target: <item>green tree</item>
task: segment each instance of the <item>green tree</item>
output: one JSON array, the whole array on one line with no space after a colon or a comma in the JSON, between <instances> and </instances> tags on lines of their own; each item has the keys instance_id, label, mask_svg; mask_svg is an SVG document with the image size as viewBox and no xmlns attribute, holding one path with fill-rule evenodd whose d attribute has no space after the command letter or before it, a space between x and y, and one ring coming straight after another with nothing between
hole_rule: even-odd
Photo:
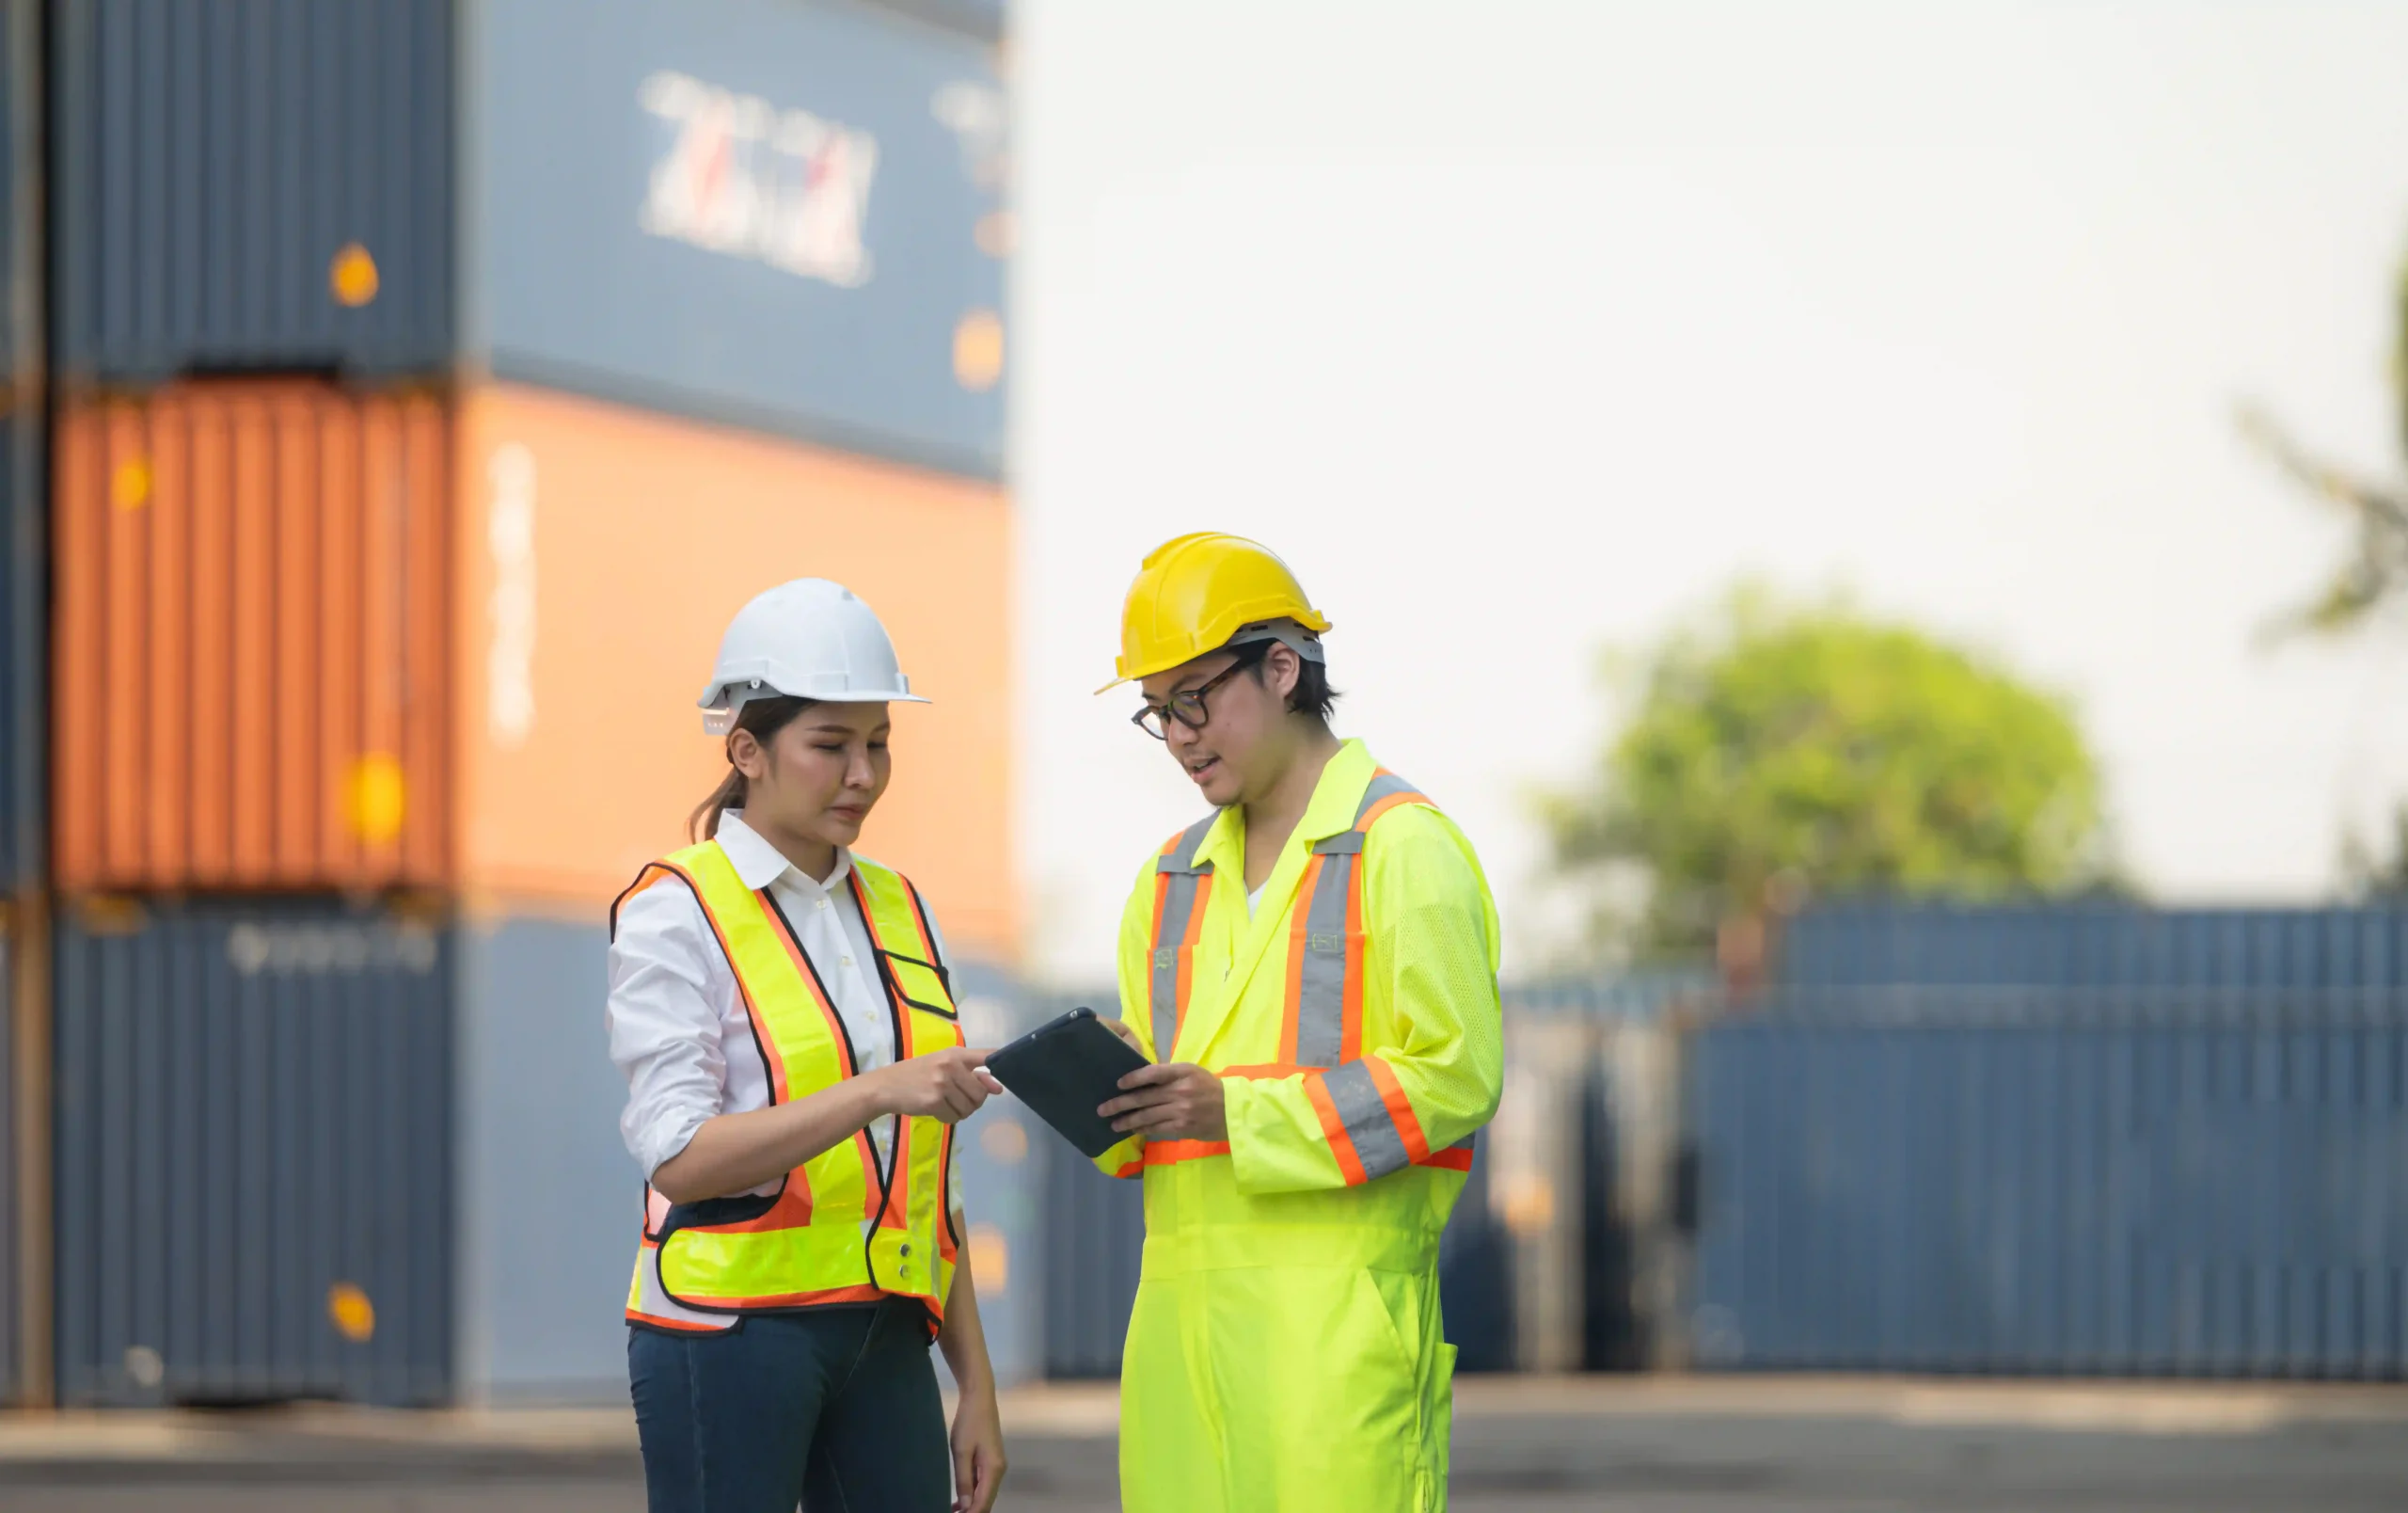
<instances>
[{"instance_id":1,"label":"green tree","mask_svg":"<svg viewBox=\"0 0 2408 1513\"><path fill-rule=\"evenodd\" d=\"M1727 923L1789 911L1810 891L1870 890L1983 898L2077 890L2105 877L2099 773L2066 701L2023 684L1995 663L1905 627L1864 618L1843 603L1792 606L1756 590L1740 590L1705 619L1678 630L1638 659L1609 660L1608 677L1629 695L1630 716L1585 786L1543 797L1541 809L1560 874L1602 884L1591 946L1643 958L1695 953Z\"/></svg>"}]
</instances>

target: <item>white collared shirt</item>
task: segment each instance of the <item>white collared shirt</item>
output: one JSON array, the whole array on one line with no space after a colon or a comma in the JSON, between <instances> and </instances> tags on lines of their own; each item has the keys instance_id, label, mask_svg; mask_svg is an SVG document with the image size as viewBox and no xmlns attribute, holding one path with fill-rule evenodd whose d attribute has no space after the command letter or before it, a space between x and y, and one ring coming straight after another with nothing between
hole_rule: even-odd
<instances>
[{"instance_id":1,"label":"white collared shirt","mask_svg":"<svg viewBox=\"0 0 2408 1513\"><path fill-rule=\"evenodd\" d=\"M708 1118L768 1107L771 1083L733 972L696 896L684 886L662 884L647 888L621 906L609 956L610 990L606 1012L611 1056L629 1087L620 1124L625 1144L646 1177L684 1149ZM824 882L807 877L731 809L721 819L717 837L745 886L768 889L826 989L852 1043L858 1072L876 1071L895 1059L895 1031L860 907L847 883L853 857L840 847L834 868ZM881 1163L890 1160L895 1118L887 1115L869 1126ZM932 910L926 916L940 963L947 956ZM948 1206L960 1208L957 1178L948 1188ZM752 1191L774 1192L775 1180Z\"/></svg>"}]
</instances>

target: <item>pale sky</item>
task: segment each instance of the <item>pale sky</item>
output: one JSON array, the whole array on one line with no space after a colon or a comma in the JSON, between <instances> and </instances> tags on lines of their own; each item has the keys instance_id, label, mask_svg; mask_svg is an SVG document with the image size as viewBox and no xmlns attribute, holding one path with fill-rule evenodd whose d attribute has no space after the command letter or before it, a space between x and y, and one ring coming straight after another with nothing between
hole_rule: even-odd
<instances>
[{"instance_id":1,"label":"pale sky","mask_svg":"<svg viewBox=\"0 0 2408 1513\"><path fill-rule=\"evenodd\" d=\"M1015 470L1022 515L1022 823L1032 967L1069 981L1108 975L1119 907L1144 856L1201 809L1192 786L1127 720L1132 694L1089 695L1111 673L1121 597L1145 550L1178 532L1229 529L1271 543L1329 616L1341 727L1434 796L1479 845L1507 922L1508 970L1539 961L1551 928L1528 789L1578 772L1608 728L1592 672L1600 645L1641 643L1748 574L1804 591L1844 584L1868 606L1988 649L2074 698L2106 769L2122 854L2162 900L2306 900L2331 890L2340 829L2408 792L2408 628L2352 647L2262 651L2253 629L2315 586L2342 533L2237 440L2231 406L2257 395L2330 454L2373 470L2400 467L2384 372L2393 272L2408 247L2408 5L1813 5L1025 0L1014 11L1021 230L1015 296Z\"/></svg>"}]
</instances>

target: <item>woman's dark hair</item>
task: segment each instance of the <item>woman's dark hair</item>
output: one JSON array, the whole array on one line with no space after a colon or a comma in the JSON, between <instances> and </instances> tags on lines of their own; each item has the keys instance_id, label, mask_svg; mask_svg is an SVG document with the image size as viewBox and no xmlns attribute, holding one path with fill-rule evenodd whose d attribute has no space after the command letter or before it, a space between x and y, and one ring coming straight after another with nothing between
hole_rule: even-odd
<instances>
[{"instance_id":1,"label":"woman's dark hair","mask_svg":"<svg viewBox=\"0 0 2408 1513\"><path fill-rule=\"evenodd\" d=\"M736 732L748 732L766 747L777 733L817 701L801 697L779 695L750 700L740 707L728 741L732 743ZM725 810L744 807L747 796L747 778L734 764L731 753L730 770L711 794L689 815L689 829L690 837L702 840L714 839Z\"/></svg>"}]
</instances>

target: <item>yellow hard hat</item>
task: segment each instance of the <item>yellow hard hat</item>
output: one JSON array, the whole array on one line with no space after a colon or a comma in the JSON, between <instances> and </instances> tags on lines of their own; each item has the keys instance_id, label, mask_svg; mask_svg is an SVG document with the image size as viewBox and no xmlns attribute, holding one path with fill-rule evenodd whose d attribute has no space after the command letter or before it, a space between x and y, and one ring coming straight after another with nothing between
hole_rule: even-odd
<instances>
[{"instance_id":1,"label":"yellow hard hat","mask_svg":"<svg viewBox=\"0 0 2408 1513\"><path fill-rule=\"evenodd\" d=\"M1178 666L1230 644L1243 629L1262 622L1293 621L1316 636L1332 626L1311 606L1292 572L1275 554L1256 542L1227 534L1197 532L1172 539L1147 555L1126 598L1117 677L1099 692Z\"/></svg>"}]
</instances>

